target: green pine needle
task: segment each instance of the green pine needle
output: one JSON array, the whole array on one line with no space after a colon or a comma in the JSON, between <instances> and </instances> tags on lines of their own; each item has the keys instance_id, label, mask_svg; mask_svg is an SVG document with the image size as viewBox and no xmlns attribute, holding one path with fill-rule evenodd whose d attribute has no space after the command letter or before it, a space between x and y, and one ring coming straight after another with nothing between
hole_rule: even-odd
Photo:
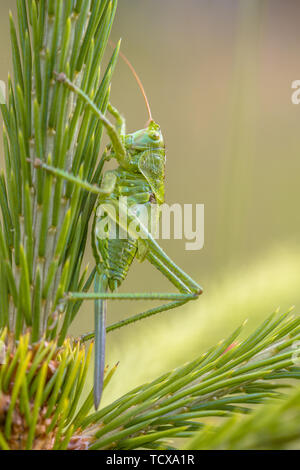
<instances>
[{"instance_id":1,"label":"green pine needle","mask_svg":"<svg viewBox=\"0 0 300 470\"><path fill-rule=\"evenodd\" d=\"M53 327L53 317L57 316L58 303L65 292L72 290L78 291L88 223L96 200L74 186L35 167L31 162L39 159L46 164L51 162L63 171L70 171L76 176L83 176L90 187L94 183L96 173L98 183L101 178L97 161L101 144L102 126L97 120L70 91L56 83L55 73L65 73L90 96L94 97L97 106L105 113L110 91L110 82L118 55L118 48L114 51L106 69L100 74L103 59L117 5L117 0L84 0L80 2L55 0L40 2L36 0L17 0L17 25L10 14L10 26L14 77L9 82L8 103L1 106L4 123L5 170L0 180L0 206L2 213L2 224L0 228L0 273L5 282L1 283L1 297L0 326L6 326L18 336L33 326L32 337L34 341L44 336L50 339L60 334L60 343L64 341L69 327L78 312L78 303L70 307L65 306L66 322L61 304L58 324Z\"/></svg>"}]
</instances>

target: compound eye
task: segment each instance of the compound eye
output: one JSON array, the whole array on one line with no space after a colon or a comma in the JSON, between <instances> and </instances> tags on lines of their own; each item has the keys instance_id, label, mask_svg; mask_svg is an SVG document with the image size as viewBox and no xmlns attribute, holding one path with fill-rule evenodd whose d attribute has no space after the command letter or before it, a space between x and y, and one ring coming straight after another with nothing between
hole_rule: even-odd
<instances>
[{"instance_id":1,"label":"compound eye","mask_svg":"<svg viewBox=\"0 0 300 470\"><path fill-rule=\"evenodd\" d=\"M150 138L153 140L159 140L160 136L159 133L155 132L151 132L150 134Z\"/></svg>"}]
</instances>

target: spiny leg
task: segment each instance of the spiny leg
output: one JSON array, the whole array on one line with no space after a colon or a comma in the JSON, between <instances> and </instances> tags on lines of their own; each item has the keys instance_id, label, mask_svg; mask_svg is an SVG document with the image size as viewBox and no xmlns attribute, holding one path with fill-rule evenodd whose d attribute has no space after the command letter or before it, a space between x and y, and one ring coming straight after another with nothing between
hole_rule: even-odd
<instances>
[{"instance_id":1,"label":"spiny leg","mask_svg":"<svg viewBox=\"0 0 300 470\"><path fill-rule=\"evenodd\" d=\"M61 169L51 166L45 163L38 159L35 159L33 162L36 168L41 168L59 178L63 178L63 179L79 186L83 189L91 193L98 195L110 195L114 188L115 187L116 179L115 175L112 173L108 173L105 180L105 185L100 188L96 185L92 185L87 181L81 179L80 176L78 177Z\"/></svg>"},{"instance_id":2,"label":"spiny leg","mask_svg":"<svg viewBox=\"0 0 300 470\"><path fill-rule=\"evenodd\" d=\"M110 114L116 119L116 129L121 138L125 137L126 129L126 125L125 120L116 108L111 105L111 103L108 103L107 109Z\"/></svg>"},{"instance_id":3,"label":"spiny leg","mask_svg":"<svg viewBox=\"0 0 300 470\"><path fill-rule=\"evenodd\" d=\"M143 240L148 244L151 255L150 260L156 258L156 261L160 260L173 274L187 286L187 290L199 296L202 292L202 288L187 274L172 261L154 239L151 234L141 222L136 215L132 213L128 214L126 206L123 205L112 199L111 199L109 203L102 203L102 207L114 223L118 224L121 227L133 238L138 238L136 233L130 232L130 225L133 223L140 228L139 234L141 235ZM40 167L50 172L54 175L65 179L77 185L90 192L100 195L104 194L109 195L113 191L115 184L115 177L113 173L109 173L105 181L104 187L100 188L64 171L46 164L37 159L35 163L37 167ZM172 300L182 300L179 297ZM124 224L124 221L129 221L129 223ZM106 297L110 298L114 297Z\"/></svg>"},{"instance_id":4,"label":"spiny leg","mask_svg":"<svg viewBox=\"0 0 300 470\"><path fill-rule=\"evenodd\" d=\"M111 199L109 203L103 203L102 207L111 219L115 223L122 227L132 238L140 238L147 243L150 252L159 260L179 279L183 281L189 291L199 296L202 292L202 288L186 273L173 262L154 239L150 232L147 229L141 222L137 216L130 211L128 212L125 205ZM139 227L139 237L137 233L131 229L132 226Z\"/></svg>"},{"instance_id":5,"label":"spiny leg","mask_svg":"<svg viewBox=\"0 0 300 470\"><path fill-rule=\"evenodd\" d=\"M173 294L159 293L147 294L143 293L135 294L101 294L101 298L116 300L139 300L143 299L152 300L175 300L175 301L159 306L136 315L108 327L106 331L112 331L140 320L159 313L176 308L188 302L188 301L197 299L202 292L202 288L188 275L179 268L165 253L154 240L150 233L149 234L144 226L143 230L148 237L147 241L153 242L147 256L148 261L162 273L180 292L180 294ZM69 300L88 299L100 298L95 294L68 293ZM112 214L108 210L108 214L115 223L119 222L114 211ZM88 334L81 339L87 341L93 337L93 334ZM131 215L131 219L141 225L139 219L135 216ZM153 253L152 245L154 245L155 253ZM119 208L121 213L122 208Z\"/></svg>"},{"instance_id":6,"label":"spiny leg","mask_svg":"<svg viewBox=\"0 0 300 470\"><path fill-rule=\"evenodd\" d=\"M181 295L183 300L174 301L148 310L111 325L106 328L107 333L123 327L149 317L181 306L192 300L197 299L199 294L191 293L186 284L173 273L164 263L157 259L157 258L153 253L149 252L147 256L148 261L157 269L176 287L181 291L185 291L187 294L134 294L135 296L135 300L145 299L145 295L147 295L147 300L157 300L159 295L160 300L167 298L168 295L172 295L173 297ZM110 299L132 299L133 294L109 294L111 295ZM94 338L94 333L90 333L80 338L84 342Z\"/></svg>"},{"instance_id":7,"label":"spiny leg","mask_svg":"<svg viewBox=\"0 0 300 470\"><path fill-rule=\"evenodd\" d=\"M126 149L125 149L122 137L119 132L100 110L99 110L94 102L90 98L86 93L69 80L65 74L61 73L62 74L56 74L56 79L67 87L72 91L78 95L85 103L90 110L95 114L102 123L106 129L112 143L115 153L115 157L121 165L127 161ZM113 115L118 115L119 130L120 130L120 115L115 109L111 107ZM121 130L123 130L123 123L121 126Z\"/></svg>"},{"instance_id":8,"label":"spiny leg","mask_svg":"<svg viewBox=\"0 0 300 470\"><path fill-rule=\"evenodd\" d=\"M202 288L188 275L183 271L170 259L135 215L131 213L128 217L129 221L134 223L140 226L140 232L143 236L143 240L147 242L149 246L149 252L148 257L149 261L156 265L157 269L161 270L160 267L164 268L164 275L182 292L178 294L166 293L157 293L151 294L147 293L135 294L126 294L100 293L96 294L78 293L68 293L65 300L74 301L87 299L91 300L100 299L104 300L111 299L120 299L135 300L139 299L154 300L170 300L178 302L184 302L197 298L202 292ZM98 194L109 194L114 185L114 181L108 182L107 188L101 189L91 185L87 182L83 181L76 177L56 168L50 166L38 161L38 165L55 175L66 179L80 186L88 191ZM124 208L112 199L109 204L101 204L113 222L118 224L127 231L128 227L121 222L126 220L127 214L126 208ZM137 238L136 234L132 233L128 230L130 236ZM119 210L119 217L116 215Z\"/></svg>"},{"instance_id":9,"label":"spiny leg","mask_svg":"<svg viewBox=\"0 0 300 470\"><path fill-rule=\"evenodd\" d=\"M148 260L169 279L172 284L178 289L180 293L97 293L68 293L65 299L71 301L84 300L107 299L114 300L171 300L172 302L150 310L137 316L135 321L142 318L174 308L191 300L195 300L202 293L202 289L195 281L173 262L159 246L137 217L131 213L128 219L136 224L140 226L140 231L144 236L145 241L149 244L149 252L147 256ZM120 222L127 219L125 217L127 214L121 204L120 207L115 201L111 200L111 205L103 204L104 209L113 222L122 225ZM128 226L123 225L123 229L127 230ZM119 218L117 215L117 210L119 210ZM137 234L130 233L133 237Z\"/></svg>"},{"instance_id":10,"label":"spiny leg","mask_svg":"<svg viewBox=\"0 0 300 470\"><path fill-rule=\"evenodd\" d=\"M199 296L194 293L130 293L108 293L100 292L88 293L74 292L70 292L65 295L64 300L72 302L76 302L79 300L95 300L99 299L106 300L163 300L170 301L168 300L177 301L194 300Z\"/></svg>"},{"instance_id":11,"label":"spiny leg","mask_svg":"<svg viewBox=\"0 0 300 470\"><path fill-rule=\"evenodd\" d=\"M185 282L181 279L161 261L150 251L147 256L148 261L166 277L179 291L183 292L187 292L185 300L171 302L148 310L128 318L122 321L116 323L107 327L106 331L109 332L122 327L149 317L172 309L177 308L185 304L191 300L196 300L202 292L202 288L196 284L193 280L193 287L195 283L197 286L197 293L192 293L190 289ZM166 261L171 259L165 254ZM193 297L189 297L190 294Z\"/></svg>"},{"instance_id":12,"label":"spiny leg","mask_svg":"<svg viewBox=\"0 0 300 470\"><path fill-rule=\"evenodd\" d=\"M120 321L110 325L106 327L106 333L109 333L113 331L137 322L163 312L168 311L186 304L190 300L186 300L182 301L177 301L164 304L158 307L153 308L143 312L124 319ZM95 337L95 333L91 332L80 337L81 342L87 342Z\"/></svg>"}]
</instances>

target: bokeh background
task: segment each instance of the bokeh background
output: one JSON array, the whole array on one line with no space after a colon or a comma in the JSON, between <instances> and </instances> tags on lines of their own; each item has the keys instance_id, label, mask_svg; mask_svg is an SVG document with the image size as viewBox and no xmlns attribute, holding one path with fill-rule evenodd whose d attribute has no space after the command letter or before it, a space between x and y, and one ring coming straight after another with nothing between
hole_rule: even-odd
<instances>
[{"instance_id":1,"label":"bokeh background","mask_svg":"<svg viewBox=\"0 0 300 470\"><path fill-rule=\"evenodd\" d=\"M278 307L286 311L292 304L300 311L300 251L299 242L300 220L299 202L300 152L300 107L291 103L291 82L300 78L300 1L293 0L120 0L112 35L114 42L122 37L122 49L134 65L145 86L154 117L160 124L164 134L167 150L166 198L168 203L203 203L205 207L205 247L200 252L185 251L185 240L161 241L162 246L173 259L203 286L205 292L198 302L109 334L107 349L107 362L111 365L120 360L117 374L105 394L103 402L107 403L132 387L154 378L160 373L193 358L227 335L247 318L246 333ZM128 131L143 128L147 118L144 102L129 69L120 60L113 79L112 102L126 116ZM172 291L168 283L150 266L136 262L122 288L122 292L155 291ZM10 54L8 12L15 2L2 0L0 6L0 79L5 80L11 67ZM112 323L149 307L147 302L123 302L110 303L108 321ZM82 334L93 330L92 304L85 304L72 329L72 334ZM93 259L89 249L86 260L93 266Z\"/></svg>"}]
</instances>

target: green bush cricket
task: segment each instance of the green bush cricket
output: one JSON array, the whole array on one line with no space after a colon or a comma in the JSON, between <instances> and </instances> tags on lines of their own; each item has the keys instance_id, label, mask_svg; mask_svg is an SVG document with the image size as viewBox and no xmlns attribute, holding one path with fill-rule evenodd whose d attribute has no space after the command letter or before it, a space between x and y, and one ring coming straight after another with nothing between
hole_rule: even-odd
<instances>
[{"instance_id":1,"label":"green bush cricket","mask_svg":"<svg viewBox=\"0 0 300 470\"><path fill-rule=\"evenodd\" d=\"M100 111L92 101L82 90L69 80L65 74L56 74L56 79L78 96L103 124L112 143L105 149L104 160L113 158L118 162L118 168L105 172L100 188L80 179L76 176L37 160L34 162L36 167L41 167L55 175L80 186L84 189L98 195L92 231L92 248L97 268L94 284L94 293L69 292L65 296L66 301L95 300L95 333L86 336L85 340L95 337L94 396L94 403L96 410L99 406L102 394L105 363L106 315L106 300L122 299L129 300L160 300L169 302L127 319L121 322L125 325L149 316L181 306L191 300L197 299L203 289L188 275L184 272L169 258L156 241L150 228L143 225L139 217L132 209L138 205L145 206L148 212L154 203L159 207L164 201L165 147L160 127L152 118L150 107L142 84L134 69L126 57L120 54L131 69L139 85L145 99L149 116L149 120L145 128L130 134L126 134L125 120L116 109L109 104L108 111L116 120L116 127ZM178 289L179 293L117 293L118 289L125 278L134 258L142 261L146 259L157 269ZM119 228L119 231L126 232L127 238L98 236L104 216ZM133 224L139 227L139 234L129 229ZM121 200L127 198L127 206L122 205Z\"/></svg>"}]
</instances>

